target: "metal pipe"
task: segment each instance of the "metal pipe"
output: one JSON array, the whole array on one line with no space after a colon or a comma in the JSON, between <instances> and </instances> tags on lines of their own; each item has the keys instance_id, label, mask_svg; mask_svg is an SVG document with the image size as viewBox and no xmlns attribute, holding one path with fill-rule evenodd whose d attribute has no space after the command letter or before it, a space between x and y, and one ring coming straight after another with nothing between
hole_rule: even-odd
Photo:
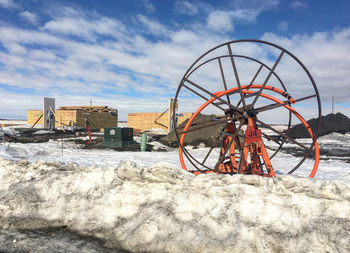
<instances>
[{"instance_id":1,"label":"metal pipe","mask_svg":"<svg viewBox=\"0 0 350 253\"><path fill-rule=\"evenodd\" d=\"M146 133L142 133L141 136L141 144L140 149L141 147L141 152L145 152L146 151L147 141L147 135Z\"/></svg>"}]
</instances>

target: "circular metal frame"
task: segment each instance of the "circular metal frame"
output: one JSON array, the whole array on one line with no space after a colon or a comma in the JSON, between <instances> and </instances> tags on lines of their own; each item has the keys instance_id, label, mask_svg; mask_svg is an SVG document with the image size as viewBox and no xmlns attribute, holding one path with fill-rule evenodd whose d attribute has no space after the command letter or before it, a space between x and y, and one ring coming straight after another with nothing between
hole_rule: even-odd
<instances>
[{"instance_id":1,"label":"circular metal frame","mask_svg":"<svg viewBox=\"0 0 350 253\"><path fill-rule=\"evenodd\" d=\"M242 114L252 108L272 75L277 79L285 92L288 92L286 87L281 79L275 70L280 60L285 53L292 58L304 71L308 77L313 87L315 93L311 96L296 100L299 101L315 97L317 100L318 111L317 126L312 143L306 151L304 156L295 167L287 173L290 174L297 170L310 154L314 146L318 136L321 122L321 103L318 90L314 80L305 65L294 55L287 50L277 45L266 41L245 39L247 40L239 40L227 42L217 46L206 52L201 56L191 65L183 76L176 92L175 99L174 101L178 101L178 99L181 89L186 88L185 82L192 84L194 88L199 89L215 98L215 94L196 84L189 81L189 77L204 65L212 61L216 60L219 62L221 70L222 71L221 63L221 59L230 57L238 88L238 92L241 98L240 101L243 105L242 109L232 104L217 97L218 99L231 109L240 110ZM257 76L261 68L265 68L269 71L269 75L266 79L262 87L258 92L250 108L245 103L245 101L238 75L238 71L235 65L234 60L238 58L243 58L251 61L260 64L260 68L256 74ZM238 46L239 43L253 43L267 45L280 50L280 54L273 67L270 67L263 62L249 56L233 54L232 51L231 45ZM197 170L202 171L201 169L197 167L195 163L199 164L206 169L211 169L203 163L203 164L193 157L188 150L180 144L181 149L185 155L187 159ZM227 47L228 54L214 57L199 64L198 64L205 56L222 47ZM271 159L281 150L283 145L289 139L284 137L277 150L270 157ZM288 126L285 135L288 135L291 125L291 111L289 111L289 115ZM175 123L176 111L176 106L174 106L172 114L173 120ZM176 137L180 143L180 138L178 129L174 128ZM226 80L222 72L221 72L223 80ZM252 79L252 83L255 80L256 76ZM227 90L226 83L224 81L226 90Z\"/></svg>"}]
</instances>

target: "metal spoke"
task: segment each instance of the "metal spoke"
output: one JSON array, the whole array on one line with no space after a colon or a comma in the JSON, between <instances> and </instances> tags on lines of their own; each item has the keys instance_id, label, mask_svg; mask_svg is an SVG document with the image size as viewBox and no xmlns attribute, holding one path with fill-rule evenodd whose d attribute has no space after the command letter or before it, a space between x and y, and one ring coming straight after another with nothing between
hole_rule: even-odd
<instances>
[{"instance_id":1,"label":"metal spoke","mask_svg":"<svg viewBox=\"0 0 350 253\"><path fill-rule=\"evenodd\" d=\"M286 139L287 139L297 145L301 147L307 151L308 149L307 147L300 143L296 141L290 137L282 133L269 125L265 123L260 120L256 119L256 121L265 127L273 131Z\"/></svg>"},{"instance_id":2,"label":"metal spoke","mask_svg":"<svg viewBox=\"0 0 350 253\"><path fill-rule=\"evenodd\" d=\"M260 95L265 87L271 76L274 72L281 59L284 54L284 51L282 51L279 56L275 63L271 69L263 84L258 92L249 108L249 109L253 108Z\"/></svg>"},{"instance_id":3,"label":"metal spoke","mask_svg":"<svg viewBox=\"0 0 350 253\"><path fill-rule=\"evenodd\" d=\"M260 72L263 67L262 63L259 68L255 74L248 87L246 88L249 89L250 87L255 81Z\"/></svg>"},{"instance_id":4,"label":"metal spoke","mask_svg":"<svg viewBox=\"0 0 350 253\"><path fill-rule=\"evenodd\" d=\"M209 151L202 162L202 164L204 164L212 151L214 148L215 147L211 147Z\"/></svg>"},{"instance_id":5,"label":"metal spoke","mask_svg":"<svg viewBox=\"0 0 350 253\"><path fill-rule=\"evenodd\" d=\"M232 66L234 71L235 76L238 88L239 88L240 96L243 104L243 108L246 109L246 105L242 91L240 82L237 69L236 66L232 52L230 44L227 44L228 49L231 61Z\"/></svg>"},{"instance_id":6,"label":"metal spoke","mask_svg":"<svg viewBox=\"0 0 350 253\"><path fill-rule=\"evenodd\" d=\"M262 132L261 131L262 136L269 140L274 142L279 145L281 145L281 143L280 143L273 138L269 136Z\"/></svg>"},{"instance_id":7,"label":"metal spoke","mask_svg":"<svg viewBox=\"0 0 350 253\"><path fill-rule=\"evenodd\" d=\"M269 110L283 106L284 106L290 103L290 101L285 101L282 103L276 103L260 107L253 110L255 114L256 113L257 113Z\"/></svg>"},{"instance_id":8,"label":"metal spoke","mask_svg":"<svg viewBox=\"0 0 350 253\"><path fill-rule=\"evenodd\" d=\"M207 123L208 121L215 122L219 122L218 124L222 122L225 122L227 118L226 116L218 116L220 117L216 117L212 119L198 122L192 122L190 126L188 127L190 127L203 124ZM181 127L177 127L176 130L181 130L185 128L185 126Z\"/></svg>"},{"instance_id":9,"label":"metal spoke","mask_svg":"<svg viewBox=\"0 0 350 253\"><path fill-rule=\"evenodd\" d=\"M214 122L210 124L200 126L195 128L189 129L185 131L177 133L180 135L183 134L187 134L187 133L199 130L204 128L213 126L225 123L230 120L232 120L231 118L229 119L223 120ZM179 130L179 128L176 129Z\"/></svg>"},{"instance_id":10,"label":"metal spoke","mask_svg":"<svg viewBox=\"0 0 350 253\"><path fill-rule=\"evenodd\" d=\"M207 90L198 85L192 81L191 81L187 79L184 80L197 88L202 91L215 98L228 106L232 109L234 110L242 113L242 110L236 107L219 97Z\"/></svg>"},{"instance_id":11,"label":"metal spoke","mask_svg":"<svg viewBox=\"0 0 350 253\"><path fill-rule=\"evenodd\" d=\"M183 83L182 86L183 84L183 88L184 87L193 93L200 97L206 101L210 100L208 99L207 98L203 96L199 93L189 87ZM212 103L213 105L224 111L225 111L225 109L213 102Z\"/></svg>"},{"instance_id":12,"label":"metal spoke","mask_svg":"<svg viewBox=\"0 0 350 253\"><path fill-rule=\"evenodd\" d=\"M255 74L253 78L246 89L248 90L250 87L255 81L260 72L263 67L262 63L259 68ZM237 105L238 108L241 102L241 100L240 100Z\"/></svg>"},{"instance_id":13,"label":"metal spoke","mask_svg":"<svg viewBox=\"0 0 350 253\"><path fill-rule=\"evenodd\" d=\"M220 154L220 156L218 162L215 164L214 169L215 170L217 170L219 165L222 163L225 158L226 154L229 149L229 148L232 144L235 139L236 138L232 138L231 140L225 149L223 154Z\"/></svg>"},{"instance_id":14,"label":"metal spoke","mask_svg":"<svg viewBox=\"0 0 350 253\"><path fill-rule=\"evenodd\" d=\"M276 103L260 107L253 110L255 113L256 111L256 113L265 111L276 108L286 105L290 103L290 101L285 101L281 104L282 103ZM308 96L301 98L295 100L295 102L299 102L305 100L315 97L317 96L315 95L312 95Z\"/></svg>"},{"instance_id":15,"label":"metal spoke","mask_svg":"<svg viewBox=\"0 0 350 253\"><path fill-rule=\"evenodd\" d=\"M222 59L218 58L218 61L220 69L221 75L223 82L225 90L225 91L227 90L227 86L223 70L221 60ZM230 101L229 95L227 93L226 95L228 103L232 103Z\"/></svg>"},{"instance_id":16,"label":"metal spoke","mask_svg":"<svg viewBox=\"0 0 350 253\"><path fill-rule=\"evenodd\" d=\"M204 159L202 163L203 166L206 166L204 165L207 159L214 148L214 146L212 146ZM223 127L221 132L225 129L226 129L228 121L227 121L224 127ZM218 140L220 137L220 135L219 135L214 139ZM226 116L225 116L226 118L228 117Z\"/></svg>"},{"instance_id":17,"label":"metal spoke","mask_svg":"<svg viewBox=\"0 0 350 253\"><path fill-rule=\"evenodd\" d=\"M237 174L239 174L242 162L243 150L242 148L240 151L239 164L238 162Z\"/></svg>"},{"instance_id":18,"label":"metal spoke","mask_svg":"<svg viewBox=\"0 0 350 253\"><path fill-rule=\"evenodd\" d=\"M296 99L295 98L295 102L297 102L309 99L318 96L315 94L313 95L307 96L302 98Z\"/></svg>"},{"instance_id":19,"label":"metal spoke","mask_svg":"<svg viewBox=\"0 0 350 253\"><path fill-rule=\"evenodd\" d=\"M200 164L204 167L210 170L212 168L207 167L203 162L202 164L196 159L181 145L180 146L188 160L198 171L204 172L204 170L202 170L196 166L193 161L199 164ZM225 129L227 124L227 122L226 122L225 126L221 129ZM233 119L233 118L230 118L226 121L234 120ZM217 139L219 139L219 135L220 136L219 134L216 138ZM227 116L224 117L227 118ZM193 160L194 161L190 160L193 159ZM179 138L178 139L179 141Z\"/></svg>"},{"instance_id":20,"label":"metal spoke","mask_svg":"<svg viewBox=\"0 0 350 253\"><path fill-rule=\"evenodd\" d=\"M235 139L236 141L236 138L232 138L228 145L226 147L223 154L220 156L219 160L216 164L214 168L216 171L220 163L222 163L225 157L227 152L232 144ZM235 134L233 135L237 136L238 135L240 130L243 125L243 121L240 121L239 127L237 129ZM242 150L244 150L241 147L239 139L238 138L239 149Z\"/></svg>"}]
</instances>

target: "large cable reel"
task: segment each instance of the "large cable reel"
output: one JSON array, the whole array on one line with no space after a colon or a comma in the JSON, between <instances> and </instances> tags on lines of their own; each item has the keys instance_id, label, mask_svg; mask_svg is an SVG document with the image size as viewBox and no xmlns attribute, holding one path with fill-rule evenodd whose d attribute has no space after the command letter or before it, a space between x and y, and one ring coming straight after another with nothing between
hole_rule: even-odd
<instances>
[{"instance_id":1,"label":"large cable reel","mask_svg":"<svg viewBox=\"0 0 350 253\"><path fill-rule=\"evenodd\" d=\"M260 40L237 40L221 44L208 51L198 58L188 69L184 75L177 89L174 101L183 107L179 110L194 112L185 125L175 127L175 134L179 142L179 152L181 165L184 169L197 175L212 172L220 174L254 174L264 176L273 176L277 173L290 174L301 168L301 174L307 173L310 177L314 177L318 168L319 158L319 150L317 140L320 127L321 111L320 97L314 80L305 65L294 55L285 49L275 44ZM191 136L213 128L220 129L214 133L209 131L203 134L217 134L213 137L212 145L208 145L206 149L194 149L185 142ZM291 125L302 123L309 135L309 140L294 139L290 134ZM317 120L316 129L311 129L305 118L313 118ZM290 151L293 145L300 157L290 160ZM315 157L313 167L308 160L307 166L302 166L306 159L311 156ZM174 106L173 121L176 122L176 106ZM202 119L201 115L212 115ZM284 130L278 129L283 124ZM280 160L275 165L273 160Z\"/></svg>"}]
</instances>

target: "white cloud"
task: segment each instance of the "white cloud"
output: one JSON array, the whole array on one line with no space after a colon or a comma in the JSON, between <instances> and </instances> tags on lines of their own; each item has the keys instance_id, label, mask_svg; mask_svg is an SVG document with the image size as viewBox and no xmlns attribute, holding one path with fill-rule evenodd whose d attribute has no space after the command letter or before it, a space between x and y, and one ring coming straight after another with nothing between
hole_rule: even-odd
<instances>
[{"instance_id":1,"label":"white cloud","mask_svg":"<svg viewBox=\"0 0 350 253\"><path fill-rule=\"evenodd\" d=\"M151 4L149 0L142 0L142 2L145 8L148 13L152 13L155 12L155 8L153 4L152 3Z\"/></svg>"},{"instance_id":2,"label":"white cloud","mask_svg":"<svg viewBox=\"0 0 350 253\"><path fill-rule=\"evenodd\" d=\"M279 4L280 0L237 0L230 0L231 4L232 5L237 9L252 9L265 10L270 9L275 7Z\"/></svg>"},{"instance_id":3,"label":"white cloud","mask_svg":"<svg viewBox=\"0 0 350 253\"><path fill-rule=\"evenodd\" d=\"M25 21L29 23L34 25L38 25L39 23L39 17L35 14L28 11L24 11L20 13L19 12L19 17Z\"/></svg>"},{"instance_id":4,"label":"white cloud","mask_svg":"<svg viewBox=\"0 0 350 253\"><path fill-rule=\"evenodd\" d=\"M136 91L138 97L140 92L148 100L152 94L157 94L154 100L166 102L166 98L173 95L180 77L193 60L205 50L217 44L223 37L216 35L212 32L190 31L183 30L171 32L170 37L166 37L161 41L157 42L146 39L138 29L135 34L122 30L123 39L112 37L111 39L99 42L98 40L82 41L73 37L66 38L67 35L79 35L79 31L75 30L63 31L55 29L57 27L47 25L38 31L34 30L0 27L1 36L0 41L8 51L1 53L1 63L5 63L0 70L0 77L1 83L16 87L33 89L38 93L46 95L51 94L56 97L68 92L73 94L78 93L87 97L91 94L104 97L103 100L122 92ZM80 18L86 22L82 28L89 32L80 33L88 37L98 38L102 31L90 28L96 26L96 19L88 20ZM142 20L156 31L164 32L165 26L158 27L155 22L141 17ZM62 17L52 20L57 24L63 21L68 17ZM146 108L134 104L136 112ZM102 89L111 91L110 94L103 93ZM159 110L165 109L158 103ZM118 106L124 109L122 101ZM99 18L101 20L108 22L108 19ZM129 100L136 101L133 97Z\"/></svg>"},{"instance_id":5,"label":"white cloud","mask_svg":"<svg viewBox=\"0 0 350 253\"><path fill-rule=\"evenodd\" d=\"M12 54L16 55L17 54L22 54L27 52L27 51L26 47L19 44L20 43L7 42L3 42L4 47Z\"/></svg>"},{"instance_id":6,"label":"white cloud","mask_svg":"<svg viewBox=\"0 0 350 253\"><path fill-rule=\"evenodd\" d=\"M0 52L0 77L1 83L20 90L27 88L35 91L36 97L44 95L57 97L64 97L67 92L76 104L81 100L88 101L91 96L97 97L101 102L114 103L122 115L132 111L163 111L167 104L166 99L173 96L181 78L189 66L203 53L213 47L232 38L225 31L233 31L232 13L215 11L205 25L192 26L188 28L170 28L141 14L135 18L136 22L134 27L130 25L126 28L122 21L71 9L65 15L62 10L56 10L59 14L46 23L41 29L22 29L0 25L0 43L5 49ZM275 34L266 34L261 38L280 44L300 58L309 69L316 81L324 102L333 95L339 103L348 101L350 94L347 81L350 63L350 28L332 32L316 33L309 35L296 35L292 37L279 37ZM262 48L251 45L249 46L240 46L239 50L245 54L251 54L262 59L268 58L268 53ZM29 99L24 99L20 111L34 103ZM240 68L248 72L257 70L244 63ZM161 35L159 40L149 39L145 34ZM293 93L297 92L302 93L302 86L292 86ZM11 97L19 101L22 95L13 92ZM210 80L216 72L206 72L205 76ZM232 66L228 65L226 73L232 73ZM292 81L293 72L286 76ZM147 108L143 106L146 102L151 105ZM269 59L268 64L274 63ZM215 71L218 67L216 61Z\"/></svg>"},{"instance_id":7,"label":"white cloud","mask_svg":"<svg viewBox=\"0 0 350 253\"><path fill-rule=\"evenodd\" d=\"M159 36L163 36L168 34L168 31L166 27L161 24L142 15L138 15L137 17L138 19L146 28L145 32L148 33Z\"/></svg>"},{"instance_id":8,"label":"white cloud","mask_svg":"<svg viewBox=\"0 0 350 253\"><path fill-rule=\"evenodd\" d=\"M60 17L77 17L75 16L81 17L85 17L85 18L90 14L77 6L74 7L57 5L53 7L53 8L45 10L53 19L56 19Z\"/></svg>"},{"instance_id":9,"label":"white cloud","mask_svg":"<svg viewBox=\"0 0 350 253\"><path fill-rule=\"evenodd\" d=\"M278 6L280 0L267 0L263 1L259 0L230 0L226 2L226 8L215 8L211 5L200 1L196 1L195 3L180 0L175 2L175 10L180 13L188 15L193 15L199 13L203 15L209 15L216 12L226 12L226 18L227 20L227 15L233 20L248 22L256 22L257 17L263 12L268 11Z\"/></svg>"},{"instance_id":10,"label":"white cloud","mask_svg":"<svg viewBox=\"0 0 350 253\"><path fill-rule=\"evenodd\" d=\"M198 13L198 9L196 5L187 1L176 1L175 4L175 10L182 14L189 15L194 15Z\"/></svg>"},{"instance_id":11,"label":"white cloud","mask_svg":"<svg viewBox=\"0 0 350 253\"><path fill-rule=\"evenodd\" d=\"M182 29L183 30L177 31L177 32L173 34L172 39L175 44L179 45L179 44L184 46L186 45L200 43L201 39L202 40L200 36L197 34L191 31Z\"/></svg>"},{"instance_id":12,"label":"white cloud","mask_svg":"<svg viewBox=\"0 0 350 253\"><path fill-rule=\"evenodd\" d=\"M61 45L64 46L67 41L58 37L45 33L35 30L29 30L9 27L7 26L0 26L0 30L1 34L0 42L5 43L11 43L11 42L25 45L29 45L33 44L38 45L53 46L57 46Z\"/></svg>"},{"instance_id":13,"label":"white cloud","mask_svg":"<svg viewBox=\"0 0 350 253\"><path fill-rule=\"evenodd\" d=\"M278 29L281 31L287 31L288 29L288 23L283 21L278 24Z\"/></svg>"},{"instance_id":14,"label":"white cloud","mask_svg":"<svg viewBox=\"0 0 350 253\"><path fill-rule=\"evenodd\" d=\"M11 9L20 7L12 0L0 0L0 6L4 8Z\"/></svg>"},{"instance_id":15,"label":"white cloud","mask_svg":"<svg viewBox=\"0 0 350 253\"><path fill-rule=\"evenodd\" d=\"M235 20L243 20L249 22L255 22L259 14L260 16L260 12L254 9L236 9L238 10L231 11L229 12L231 17Z\"/></svg>"},{"instance_id":16,"label":"white cloud","mask_svg":"<svg viewBox=\"0 0 350 253\"><path fill-rule=\"evenodd\" d=\"M304 63L311 73L314 78L323 101L330 101L331 96L335 96L338 102L349 102L350 91L348 88L348 84L347 77L349 73L350 59L350 28L349 28L338 31L330 32L317 32L311 35L294 35L292 38L280 37L274 34L268 33L263 36L263 39L272 41L285 47L293 53Z\"/></svg>"},{"instance_id":17,"label":"white cloud","mask_svg":"<svg viewBox=\"0 0 350 253\"><path fill-rule=\"evenodd\" d=\"M233 26L230 15L226 12L222 11L215 11L211 13L210 13L208 18L207 21L207 25L209 29L219 32L224 32L231 31L233 30Z\"/></svg>"},{"instance_id":18,"label":"white cloud","mask_svg":"<svg viewBox=\"0 0 350 253\"><path fill-rule=\"evenodd\" d=\"M278 6L279 2L279 0L267 0L263 1L259 0L230 0L229 3L233 10L230 11L231 15L231 17L236 19L248 21L246 22L255 22L257 17L263 12L274 8Z\"/></svg>"},{"instance_id":19,"label":"white cloud","mask_svg":"<svg viewBox=\"0 0 350 253\"><path fill-rule=\"evenodd\" d=\"M290 7L293 9L303 9L308 7L308 4L305 2L300 1L296 0L296 1L290 3Z\"/></svg>"},{"instance_id":20,"label":"white cloud","mask_svg":"<svg viewBox=\"0 0 350 253\"><path fill-rule=\"evenodd\" d=\"M45 31L49 31L53 33L68 35L77 36L89 40L95 40L98 35L108 35L117 38L126 31L125 27L121 21L112 18L102 17L95 18L87 17L80 15L78 16L65 16L56 18L46 23L41 29Z\"/></svg>"}]
</instances>

